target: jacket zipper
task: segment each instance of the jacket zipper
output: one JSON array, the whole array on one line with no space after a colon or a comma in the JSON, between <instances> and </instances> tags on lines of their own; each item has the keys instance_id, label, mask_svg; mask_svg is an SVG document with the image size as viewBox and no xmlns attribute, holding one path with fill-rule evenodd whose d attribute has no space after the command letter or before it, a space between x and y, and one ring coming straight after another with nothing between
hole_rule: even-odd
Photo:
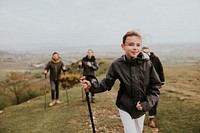
<instances>
[{"instance_id":1,"label":"jacket zipper","mask_svg":"<svg viewBox=\"0 0 200 133\"><path fill-rule=\"evenodd\" d=\"M58 76L57 71L57 64L55 64L55 79L58 80L57 77Z\"/></svg>"},{"instance_id":2,"label":"jacket zipper","mask_svg":"<svg viewBox=\"0 0 200 133\"><path fill-rule=\"evenodd\" d=\"M130 63L130 69L131 83L131 95L130 99L131 101L135 101L133 99L133 83L132 79L133 81L132 76L132 65ZM133 102L131 108L131 116L133 111L134 102Z\"/></svg>"}]
</instances>

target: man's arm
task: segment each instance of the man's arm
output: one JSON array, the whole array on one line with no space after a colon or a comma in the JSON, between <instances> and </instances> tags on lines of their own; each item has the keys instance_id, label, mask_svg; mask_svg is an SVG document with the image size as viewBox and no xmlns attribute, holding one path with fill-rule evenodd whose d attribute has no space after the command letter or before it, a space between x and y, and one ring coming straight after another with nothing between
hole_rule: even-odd
<instances>
[{"instance_id":1,"label":"man's arm","mask_svg":"<svg viewBox=\"0 0 200 133\"><path fill-rule=\"evenodd\" d=\"M50 68L50 62L48 62L43 72L45 75L47 74Z\"/></svg>"},{"instance_id":2,"label":"man's arm","mask_svg":"<svg viewBox=\"0 0 200 133\"><path fill-rule=\"evenodd\" d=\"M61 68L63 72L64 76L66 72L66 66L65 68L63 61L62 64Z\"/></svg>"}]
</instances>

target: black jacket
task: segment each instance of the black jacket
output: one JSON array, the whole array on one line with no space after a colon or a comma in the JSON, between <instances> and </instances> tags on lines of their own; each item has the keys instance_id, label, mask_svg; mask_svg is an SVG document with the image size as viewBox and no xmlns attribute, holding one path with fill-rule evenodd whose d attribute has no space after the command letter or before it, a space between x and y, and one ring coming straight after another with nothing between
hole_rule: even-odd
<instances>
[{"instance_id":1,"label":"black jacket","mask_svg":"<svg viewBox=\"0 0 200 133\"><path fill-rule=\"evenodd\" d=\"M143 115L147 111L151 109L157 101L159 97L160 92L159 89L161 85L161 83L152 63L149 59L144 59L144 53L140 53L138 57L131 60L132 61L127 61L126 56L124 55L120 58L119 58L112 63L106 76L100 83L98 86L93 86L95 89L92 90L96 93L98 93L103 92L107 90L111 90L112 87L117 79L119 79L120 83L117 99L116 103L117 107L127 112L131 115L132 118L138 118ZM136 107L136 103L140 100L143 108L143 111L138 111Z\"/></svg>"},{"instance_id":2,"label":"black jacket","mask_svg":"<svg viewBox=\"0 0 200 133\"><path fill-rule=\"evenodd\" d=\"M94 72L94 71L98 70L98 64L97 64L95 56L92 56L90 60L88 57L89 56L87 56L83 58L82 61L82 66L80 67L83 67L83 74L84 76L91 75L95 75ZM87 62L89 62L93 65L90 67L87 65Z\"/></svg>"},{"instance_id":3,"label":"black jacket","mask_svg":"<svg viewBox=\"0 0 200 133\"><path fill-rule=\"evenodd\" d=\"M164 83L165 81L164 73L162 64L161 63L158 57L152 52L150 54L150 59L152 62L156 71L158 74L161 81L162 82Z\"/></svg>"},{"instance_id":4,"label":"black jacket","mask_svg":"<svg viewBox=\"0 0 200 133\"><path fill-rule=\"evenodd\" d=\"M52 60L48 62L47 66L45 68L48 72L50 69L50 80L60 80L61 70L63 70L64 65L62 61L60 60L57 62L53 61L53 58Z\"/></svg>"}]
</instances>

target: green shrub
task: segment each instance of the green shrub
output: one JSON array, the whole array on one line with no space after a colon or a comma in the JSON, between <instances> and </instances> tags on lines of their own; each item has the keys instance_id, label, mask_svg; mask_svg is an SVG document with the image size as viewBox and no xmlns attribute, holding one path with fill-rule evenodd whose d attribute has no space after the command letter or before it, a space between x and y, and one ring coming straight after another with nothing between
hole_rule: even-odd
<instances>
[{"instance_id":1,"label":"green shrub","mask_svg":"<svg viewBox=\"0 0 200 133\"><path fill-rule=\"evenodd\" d=\"M1 110L8 106L8 104L4 101L1 100L0 103L0 110Z\"/></svg>"}]
</instances>

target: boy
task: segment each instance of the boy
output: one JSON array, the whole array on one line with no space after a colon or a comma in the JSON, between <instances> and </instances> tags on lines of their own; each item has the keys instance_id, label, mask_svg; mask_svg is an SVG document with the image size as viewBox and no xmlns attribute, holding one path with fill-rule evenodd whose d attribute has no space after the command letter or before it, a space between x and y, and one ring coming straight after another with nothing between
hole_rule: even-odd
<instances>
[{"instance_id":1,"label":"boy","mask_svg":"<svg viewBox=\"0 0 200 133\"><path fill-rule=\"evenodd\" d=\"M123 55L112 63L109 69L105 78L97 85L93 78L91 81L85 80L80 81L84 90L88 92L92 85L96 89L91 89L96 93L103 92L107 90L111 90L112 87L117 79L119 79L120 83L116 104L119 110L120 115L124 128L124 133L142 133L143 129L144 120L146 111L150 110L157 101L160 93L159 90L161 83L157 74L150 60L145 58L145 53L141 52L142 46L142 41L141 37L136 31L131 31L126 33L123 37L123 42L120 47L125 51L125 55Z\"/></svg>"}]
</instances>

